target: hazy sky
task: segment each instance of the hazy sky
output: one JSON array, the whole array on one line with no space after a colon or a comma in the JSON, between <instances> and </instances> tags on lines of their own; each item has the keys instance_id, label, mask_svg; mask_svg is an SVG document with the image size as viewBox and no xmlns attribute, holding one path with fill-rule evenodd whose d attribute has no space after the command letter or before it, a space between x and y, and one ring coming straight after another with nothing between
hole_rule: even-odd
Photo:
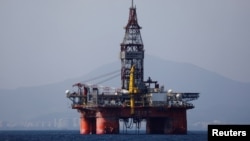
<instances>
[{"instance_id":1,"label":"hazy sky","mask_svg":"<svg viewBox=\"0 0 250 141\"><path fill-rule=\"evenodd\" d=\"M0 88L15 88L25 86L39 85L63 81L64 80L81 76L102 65L110 63L119 60L120 42L121 44L125 31L123 28L127 23L131 0L0 0ZM250 0L135 0L139 22L142 27L141 33L146 53L152 55L168 60L191 63L198 66L220 74L231 79L243 82L250 82Z\"/></svg>"}]
</instances>

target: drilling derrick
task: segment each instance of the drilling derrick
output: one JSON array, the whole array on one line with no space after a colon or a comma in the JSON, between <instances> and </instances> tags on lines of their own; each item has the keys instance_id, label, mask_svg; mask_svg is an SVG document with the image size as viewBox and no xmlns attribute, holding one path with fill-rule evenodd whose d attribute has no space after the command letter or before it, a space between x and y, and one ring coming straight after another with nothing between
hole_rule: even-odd
<instances>
[{"instance_id":1,"label":"drilling derrick","mask_svg":"<svg viewBox=\"0 0 250 141\"><path fill-rule=\"evenodd\" d=\"M144 47L140 32L141 27L139 26L135 7L132 0L132 4L129 10L129 16L127 25L125 27L125 35L123 41L120 45L121 74L121 87L116 89L109 87L105 87L94 84L92 85L87 83L88 81L84 83L77 83L73 85L74 91L66 90L66 95L72 102L72 109L76 109L80 114L80 134L120 134L120 124L122 124L126 131L134 125L138 131L143 120L146 124L146 134L187 134L187 110L195 107L190 101L198 99L200 93L180 92L175 92L171 90L164 90L164 87L159 85L157 81L153 81L150 76L147 80L144 80ZM109 73L101 76L106 76L114 73Z\"/></svg>"},{"instance_id":2,"label":"drilling derrick","mask_svg":"<svg viewBox=\"0 0 250 141\"><path fill-rule=\"evenodd\" d=\"M136 70L135 71L136 73L134 74L135 80L135 86L139 86L143 84L144 66L143 68L144 62L143 63L144 55L144 48L143 43L140 32L141 27L139 25L137 19L136 9L133 5L133 1L129 13L129 17L127 25L125 27L125 35L122 43L121 44L121 50L120 54L121 64L121 81L122 89L124 89L128 90L129 79L130 71L131 67L134 65Z\"/></svg>"}]
</instances>

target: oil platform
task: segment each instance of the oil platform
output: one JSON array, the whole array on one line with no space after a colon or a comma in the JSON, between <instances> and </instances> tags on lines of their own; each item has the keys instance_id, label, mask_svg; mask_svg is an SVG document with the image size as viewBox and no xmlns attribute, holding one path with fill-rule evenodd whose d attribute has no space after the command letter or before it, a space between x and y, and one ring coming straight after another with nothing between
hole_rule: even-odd
<instances>
[{"instance_id":1,"label":"oil platform","mask_svg":"<svg viewBox=\"0 0 250 141\"><path fill-rule=\"evenodd\" d=\"M127 25L125 27L125 35L123 41L120 45L120 53L121 67L120 71L121 81L121 87L116 89L111 89L108 87L101 87L96 84L91 85L86 83L79 83L73 84L74 91L66 90L66 95L72 102L72 109L76 109L80 114L80 134L120 134L120 121L124 124L126 131L133 126L139 129L142 121L146 121L146 134L187 134L187 110L195 107L190 101L197 99L199 97L199 93L179 92L175 92L171 90L164 90L164 87L159 85L157 81L153 81L150 77L144 80L144 47L140 32L141 28L138 23L136 9L132 0L132 4L129 10L129 17Z\"/></svg>"}]
</instances>

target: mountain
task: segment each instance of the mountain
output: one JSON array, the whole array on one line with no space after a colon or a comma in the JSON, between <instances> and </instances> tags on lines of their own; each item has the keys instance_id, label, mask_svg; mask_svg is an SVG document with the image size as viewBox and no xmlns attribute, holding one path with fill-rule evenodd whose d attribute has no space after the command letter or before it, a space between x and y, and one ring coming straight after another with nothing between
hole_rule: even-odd
<instances>
[{"instance_id":1,"label":"mountain","mask_svg":"<svg viewBox=\"0 0 250 141\"><path fill-rule=\"evenodd\" d=\"M170 61L161 59L150 55L146 55L144 63L144 75L145 79L150 76L152 80L158 81L160 85L164 85L165 89L171 89L177 92L200 92L200 98L192 102L196 108L188 110L187 115L189 130L206 130L208 124L216 123L229 124L250 124L250 112L247 110L250 106L248 99L250 99L250 83L244 83L235 81L224 77L216 73L212 72L191 64ZM0 89L0 129L6 129L7 126L10 129L16 128L21 129L39 129L43 128L56 129L78 129L78 121L79 115L77 111L70 108L71 101L66 98L65 91L67 89L72 89L73 83L82 82L109 72L119 71L121 66L119 61L113 62L115 63L106 64L95 70L81 77L63 81L64 82L32 87L26 87L8 90ZM103 78L103 80L93 80L88 83L94 84L100 82L105 86L115 87L120 88L120 76L112 78ZM104 82L104 81L109 79L111 80Z\"/></svg>"}]
</instances>

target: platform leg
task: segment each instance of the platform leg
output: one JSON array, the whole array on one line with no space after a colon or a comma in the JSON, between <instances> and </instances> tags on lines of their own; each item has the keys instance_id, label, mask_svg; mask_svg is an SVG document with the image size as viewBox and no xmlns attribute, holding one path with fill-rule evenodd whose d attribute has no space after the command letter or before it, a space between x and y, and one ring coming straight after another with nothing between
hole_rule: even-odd
<instances>
[{"instance_id":1,"label":"platform leg","mask_svg":"<svg viewBox=\"0 0 250 141\"><path fill-rule=\"evenodd\" d=\"M90 124L87 118L86 118L84 113L81 113L80 118L80 134L90 134L90 127L89 129L90 125Z\"/></svg>"},{"instance_id":2,"label":"platform leg","mask_svg":"<svg viewBox=\"0 0 250 141\"><path fill-rule=\"evenodd\" d=\"M116 117L115 117L104 115L100 113L99 113L97 117L96 118L96 134L119 134L119 119Z\"/></svg>"},{"instance_id":3,"label":"platform leg","mask_svg":"<svg viewBox=\"0 0 250 141\"><path fill-rule=\"evenodd\" d=\"M170 111L166 117L151 117L146 119L147 123L146 124L146 133L149 134L187 134L187 123L186 114L186 110L177 110L175 109L174 111Z\"/></svg>"}]
</instances>

